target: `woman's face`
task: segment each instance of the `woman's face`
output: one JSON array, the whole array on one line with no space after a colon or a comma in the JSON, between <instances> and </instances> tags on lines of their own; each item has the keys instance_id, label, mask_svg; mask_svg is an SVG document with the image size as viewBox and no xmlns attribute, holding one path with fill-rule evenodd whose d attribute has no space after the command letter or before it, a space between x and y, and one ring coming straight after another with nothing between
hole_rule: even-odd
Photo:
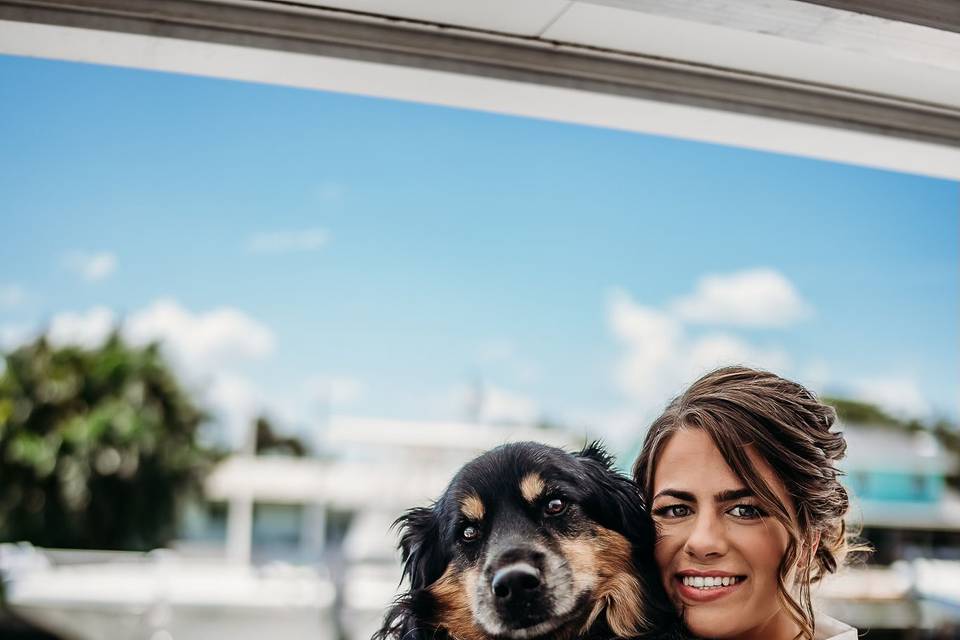
<instances>
[{"instance_id":1,"label":"woman's face","mask_svg":"<svg viewBox=\"0 0 960 640\"><path fill-rule=\"evenodd\" d=\"M789 534L778 520L762 511L758 501L729 467L707 433L701 429L687 428L680 430L669 439L656 464L653 488L652 512L660 532L655 554L665 588L676 606L683 611L686 624L696 636L714 638L791 638L796 632L795 624L782 608L777 596L778 567L788 545ZM790 504L782 483L766 463L748 448L748 455L764 481L786 505Z\"/></svg>"}]
</instances>

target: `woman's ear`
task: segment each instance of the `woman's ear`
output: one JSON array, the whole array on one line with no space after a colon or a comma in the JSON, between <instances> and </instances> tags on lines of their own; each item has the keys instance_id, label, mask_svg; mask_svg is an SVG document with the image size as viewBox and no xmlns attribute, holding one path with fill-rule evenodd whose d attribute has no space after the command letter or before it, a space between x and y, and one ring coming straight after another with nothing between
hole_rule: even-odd
<instances>
[{"instance_id":1,"label":"woman's ear","mask_svg":"<svg viewBox=\"0 0 960 640\"><path fill-rule=\"evenodd\" d=\"M800 562L805 563L810 565L814 565L821 538L821 531L815 531L810 537L807 547L802 550L803 552L800 557Z\"/></svg>"},{"instance_id":2,"label":"woman's ear","mask_svg":"<svg viewBox=\"0 0 960 640\"><path fill-rule=\"evenodd\" d=\"M811 539L810 548L810 557L813 558L815 557L818 550L821 537L821 531L815 531Z\"/></svg>"},{"instance_id":3,"label":"woman's ear","mask_svg":"<svg viewBox=\"0 0 960 640\"><path fill-rule=\"evenodd\" d=\"M821 533L817 531L812 533L807 540L802 540L800 544L799 549L792 572L796 579L801 579L805 573L804 568L809 566L812 572L814 568L821 538Z\"/></svg>"}]
</instances>

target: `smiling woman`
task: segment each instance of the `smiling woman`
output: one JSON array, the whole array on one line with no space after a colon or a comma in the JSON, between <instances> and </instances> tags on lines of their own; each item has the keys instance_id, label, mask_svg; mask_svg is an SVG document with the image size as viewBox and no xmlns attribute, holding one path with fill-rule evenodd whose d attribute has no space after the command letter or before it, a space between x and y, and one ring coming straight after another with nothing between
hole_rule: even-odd
<instances>
[{"instance_id":1,"label":"smiling woman","mask_svg":"<svg viewBox=\"0 0 960 640\"><path fill-rule=\"evenodd\" d=\"M837 568L851 549L863 549L849 542L843 519L849 505L835 465L847 447L841 434L831 430L836 413L803 387L768 372L730 366L705 375L671 403L650 428L634 470L657 524L656 558L665 588L692 632L701 637L782 640L844 640L857 638L855 629L824 616L814 616L809 585Z\"/></svg>"}]
</instances>

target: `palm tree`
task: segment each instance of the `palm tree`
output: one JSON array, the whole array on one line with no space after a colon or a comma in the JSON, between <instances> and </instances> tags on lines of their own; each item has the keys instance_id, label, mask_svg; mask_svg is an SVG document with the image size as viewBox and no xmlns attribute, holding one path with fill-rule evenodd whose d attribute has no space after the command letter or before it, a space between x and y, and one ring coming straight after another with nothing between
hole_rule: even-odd
<instances>
[{"instance_id":1,"label":"palm tree","mask_svg":"<svg viewBox=\"0 0 960 640\"><path fill-rule=\"evenodd\" d=\"M198 433L207 417L187 396L165 362L156 344L141 348L129 347L115 331L103 346L92 350L73 346L54 348L42 337L4 356L5 367L0 374L0 541L25 540L41 546L55 547L145 550L166 544L174 534L179 500L200 487L198 483L217 455L198 444Z\"/></svg>"}]
</instances>

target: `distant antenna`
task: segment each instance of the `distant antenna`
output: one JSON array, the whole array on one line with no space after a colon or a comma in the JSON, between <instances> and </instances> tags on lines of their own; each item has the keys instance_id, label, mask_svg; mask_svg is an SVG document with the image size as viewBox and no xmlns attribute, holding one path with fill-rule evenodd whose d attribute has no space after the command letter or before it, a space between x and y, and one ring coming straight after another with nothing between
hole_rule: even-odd
<instances>
[{"instance_id":1,"label":"distant antenna","mask_svg":"<svg viewBox=\"0 0 960 640\"><path fill-rule=\"evenodd\" d=\"M253 415L245 419L245 429L243 432L244 436L240 453L247 456L255 456L257 453L257 416Z\"/></svg>"},{"instance_id":2,"label":"distant antenna","mask_svg":"<svg viewBox=\"0 0 960 640\"><path fill-rule=\"evenodd\" d=\"M323 384L315 399L318 424L318 427L312 435L315 454L325 454L326 444L324 438L324 434L329 431L332 421L333 407L332 392L332 383L327 379Z\"/></svg>"},{"instance_id":3,"label":"distant antenna","mask_svg":"<svg viewBox=\"0 0 960 640\"><path fill-rule=\"evenodd\" d=\"M472 381L468 382L468 390L465 400L465 417L468 423L481 423L483 418L485 401L485 391L481 374L474 374Z\"/></svg>"},{"instance_id":4,"label":"distant antenna","mask_svg":"<svg viewBox=\"0 0 960 640\"><path fill-rule=\"evenodd\" d=\"M324 383L322 392L317 395L321 396L317 400L319 421L322 428L329 428L332 417L333 406L333 395L332 382L327 379Z\"/></svg>"}]
</instances>

